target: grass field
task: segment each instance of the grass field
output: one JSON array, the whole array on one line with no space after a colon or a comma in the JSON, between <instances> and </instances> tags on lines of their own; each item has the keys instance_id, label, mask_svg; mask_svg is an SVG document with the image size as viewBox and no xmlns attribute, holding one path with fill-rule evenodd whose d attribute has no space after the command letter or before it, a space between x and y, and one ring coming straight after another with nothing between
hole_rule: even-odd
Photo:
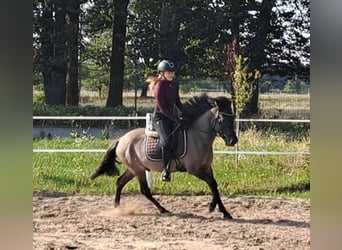
<instances>
[{"instance_id":1,"label":"grass field","mask_svg":"<svg viewBox=\"0 0 342 250\"><path fill-rule=\"evenodd\" d=\"M222 195L259 195L293 197L309 197L310 187L310 156L240 155L237 166L235 155L215 155L213 165L214 172L220 191ZM94 194L113 194L115 190L115 182L118 177L101 177L92 182L87 178L97 167L103 157L104 153L33 153L33 190L45 190L71 193ZM239 150L264 151L309 151L310 140L308 135L298 138L290 137L285 134L270 131L266 132L260 132L250 129L240 133ZM209 189L204 182L185 173L174 173L172 183L164 183L159 180L159 173L153 173L154 182L153 193L158 194L184 195L209 194ZM106 149L111 141L84 137L85 138L58 138L50 140L33 140L33 148L51 148L55 149L78 148L84 149L89 148L101 148ZM139 193L138 182L134 179L124 188L123 192ZM222 139L216 138L214 144L214 150L235 150L235 148L226 148ZM119 165L120 173L124 171L124 166Z\"/></svg>"},{"instance_id":2,"label":"grass field","mask_svg":"<svg viewBox=\"0 0 342 250\"><path fill-rule=\"evenodd\" d=\"M213 168L220 192L225 195L238 195L242 194L255 195L308 197L310 192L310 156L244 155L239 156L237 166L236 155L214 155ZM104 153L33 153L33 184L34 190L45 190L72 193L95 194L113 194L115 190L115 182L117 177L104 177L91 181L87 178L96 168L102 159ZM309 151L310 139L308 130L294 135L292 132L304 124L296 124L280 131L269 129L258 130L252 123L251 126L243 129L239 136L239 151L285 151L289 152L304 151ZM310 95L259 95L259 105L266 118L297 118L310 119ZM159 180L159 173L153 173L154 182L153 193L178 195L185 194L209 194L209 189L205 183L185 173L174 173L172 183L164 183ZM55 138L51 140L33 140L33 148L66 149L107 148L111 142L105 139L95 139L87 136L80 138ZM137 107L151 107L154 101L151 97L134 99L134 92L124 92L124 102L125 106L132 106L136 103ZM97 92L81 92L81 105L105 105L105 97L99 97ZM130 192L139 193L138 181L134 180L124 188L123 192ZM225 148L222 139L216 138L214 145L214 150L235 150L235 148ZM202 93L188 93L180 95L183 102L194 95L198 95ZM217 96L225 93L207 93L211 96ZM122 173L125 166L119 165L119 169Z\"/></svg>"}]
</instances>

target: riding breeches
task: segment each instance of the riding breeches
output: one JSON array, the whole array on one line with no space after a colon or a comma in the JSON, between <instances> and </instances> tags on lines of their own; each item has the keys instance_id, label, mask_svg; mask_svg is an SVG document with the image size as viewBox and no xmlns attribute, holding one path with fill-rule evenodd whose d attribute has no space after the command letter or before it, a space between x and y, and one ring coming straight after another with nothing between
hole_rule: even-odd
<instances>
[{"instance_id":1,"label":"riding breeches","mask_svg":"<svg viewBox=\"0 0 342 250\"><path fill-rule=\"evenodd\" d=\"M174 126L174 122L169 120L170 119L157 119L159 120L155 121L155 126L159 136L160 144L163 147L161 148L165 148L169 151L171 151L174 147L173 136L172 134Z\"/></svg>"}]
</instances>

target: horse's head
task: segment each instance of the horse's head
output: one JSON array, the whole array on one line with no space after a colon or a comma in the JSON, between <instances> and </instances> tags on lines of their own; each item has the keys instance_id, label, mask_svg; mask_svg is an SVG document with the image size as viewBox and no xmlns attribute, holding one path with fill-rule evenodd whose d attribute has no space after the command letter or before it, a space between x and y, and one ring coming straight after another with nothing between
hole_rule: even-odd
<instances>
[{"instance_id":1,"label":"horse's head","mask_svg":"<svg viewBox=\"0 0 342 250\"><path fill-rule=\"evenodd\" d=\"M229 146L234 146L238 141L234 128L234 123L235 117L232 110L231 106L231 102L228 98L224 97L218 97L216 98L210 98L210 101L216 106L217 110L214 118L212 121L212 126L213 128L220 137L224 140L226 145Z\"/></svg>"},{"instance_id":2,"label":"horse's head","mask_svg":"<svg viewBox=\"0 0 342 250\"><path fill-rule=\"evenodd\" d=\"M223 138L227 146L234 146L238 140L234 128L234 122L235 118L231 106L231 102L228 98L224 97L219 97L215 98L209 97L205 94L201 96L197 97L195 96L189 100L183 105L184 113L188 119L190 124L194 123L200 117L205 113L210 110L214 111L214 117L211 121L210 126L219 136ZM205 132L210 132L208 131L202 131ZM197 130L201 130L197 128Z\"/></svg>"}]
</instances>

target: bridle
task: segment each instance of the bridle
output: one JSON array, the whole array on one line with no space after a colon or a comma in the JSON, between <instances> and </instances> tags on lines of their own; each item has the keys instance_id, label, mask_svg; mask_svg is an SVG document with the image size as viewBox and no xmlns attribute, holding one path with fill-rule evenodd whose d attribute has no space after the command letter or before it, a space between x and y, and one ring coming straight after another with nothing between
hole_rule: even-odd
<instances>
[{"instance_id":1,"label":"bridle","mask_svg":"<svg viewBox=\"0 0 342 250\"><path fill-rule=\"evenodd\" d=\"M216 133L217 134L224 139L229 136L233 136L235 135L234 132L230 134L225 134L224 131L223 120L223 116L231 117L234 118L235 116L234 114L230 114L225 112L219 111L218 106L214 117L210 122L210 126ZM195 128L196 131L208 134L212 133L198 128ZM218 129L217 127L218 125Z\"/></svg>"},{"instance_id":2,"label":"bridle","mask_svg":"<svg viewBox=\"0 0 342 250\"><path fill-rule=\"evenodd\" d=\"M224 131L223 120L223 116L235 118L234 114L231 114L217 110L217 111L214 118L211 121L211 126L215 131L218 135L224 139L229 136L233 136L234 135L233 133L229 134L225 134Z\"/></svg>"}]
</instances>

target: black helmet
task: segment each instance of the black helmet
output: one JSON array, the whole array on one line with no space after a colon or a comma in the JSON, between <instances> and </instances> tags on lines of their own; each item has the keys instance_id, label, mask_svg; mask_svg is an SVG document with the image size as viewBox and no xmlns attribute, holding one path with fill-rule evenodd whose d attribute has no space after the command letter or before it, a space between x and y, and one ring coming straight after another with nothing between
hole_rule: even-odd
<instances>
[{"instance_id":1,"label":"black helmet","mask_svg":"<svg viewBox=\"0 0 342 250\"><path fill-rule=\"evenodd\" d=\"M173 62L169 60L163 60L158 64L157 71L158 73L162 71L166 71L175 72L175 66Z\"/></svg>"}]
</instances>

